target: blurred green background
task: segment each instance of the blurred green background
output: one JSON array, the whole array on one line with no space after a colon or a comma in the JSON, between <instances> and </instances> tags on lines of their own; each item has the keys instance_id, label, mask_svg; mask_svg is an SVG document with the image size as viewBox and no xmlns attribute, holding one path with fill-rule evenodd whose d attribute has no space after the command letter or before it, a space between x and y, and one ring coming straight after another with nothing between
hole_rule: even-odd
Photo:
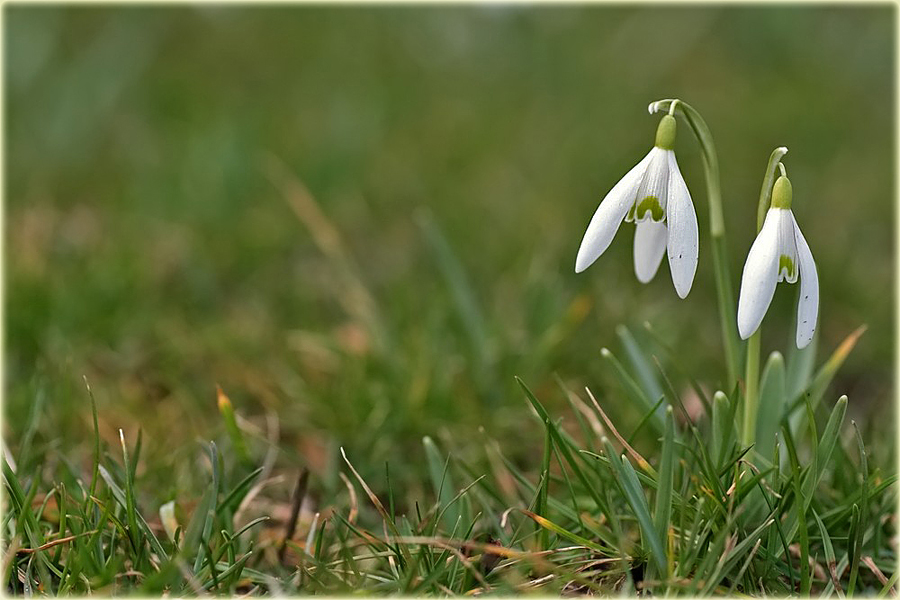
<instances>
[{"instance_id":1,"label":"blurred green background","mask_svg":"<svg viewBox=\"0 0 900 600\"><path fill-rule=\"evenodd\" d=\"M685 389L688 373L712 391L720 386L725 372L715 302L705 191L697 143L682 125L675 150L696 205L701 231L700 266L688 300L677 299L665 264L649 285L636 282L631 261L633 228L623 226L609 251L584 274L574 275L574 256L596 203L650 148L658 118L646 114L649 101L679 96L703 113L718 144L734 291L754 233L758 189L771 149L786 144L796 215L818 263L821 289L819 361L861 323L869 327L831 388L850 397L851 415L892 436L894 301L894 6L623 7L617 6L323 7L70 7L5 5L6 110L5 438L15 448L36 405L45 446L73 452L89 446L90 412L82 375L96 392L104 435L145 433L146 476L171 477L173 465L219 428L214 385L222 385L243 417L265 430L265 414L278 419L282 452L327 472L343 444L362 470L383 474L384 460L411 467L395 476L413 483L423 435L456 435L458 445L483 431L509 443L509 451L536 466L543 436L513 378L517 374L561 415L568 409L554 373L573 391L591 385L615 420L634 423L640 416L599 354L601 346L623 353L614 328L623 323L637 332L646 320L678 351L677 388ZM763 327L763 351L786 350L793 339L794 289L781 285Z\"/></svg>"}]
</instances>

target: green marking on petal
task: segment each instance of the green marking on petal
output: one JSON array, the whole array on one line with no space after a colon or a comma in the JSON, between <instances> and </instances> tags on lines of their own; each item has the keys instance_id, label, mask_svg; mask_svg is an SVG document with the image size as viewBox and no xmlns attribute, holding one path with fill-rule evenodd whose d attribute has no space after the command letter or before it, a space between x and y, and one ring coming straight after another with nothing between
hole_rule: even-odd
<instances>
[{"instance_id":1,"label":"green marking on petal","mask_svg":"<svg viewBox=\"0 0 900 600\"><path fill-rule=\"evenodd\" d=\"M635 204L632 204L629 209L625 219L626 222L631 222L634 220L635 210Z\"/></svg>"},{"instance_id":2,"label":"green marking on petal","mask_svg":"<svg viewBox=\"0 0 900 600\"><path fill-rule=\"evenodd\" d=\"M647 196L638 203L636 209L636 216L638 220L642 220L647 211L650 211L652 220L656 222L662 221L664 216L664 212L658 200L655 196Z\"/></svg>"},{"instance_id":3,"label":"green marking on petal","mask_svg":"<svg viewBox=\"0 0 900 600\"><path fill-rule=\"evenodd\" d=\"M787 271L787 278L793 278L795 270L795 264L793 260L789 256L785 255L781 255L779 259L779 274L786 269Z\"/></svg>"}]
</instances>

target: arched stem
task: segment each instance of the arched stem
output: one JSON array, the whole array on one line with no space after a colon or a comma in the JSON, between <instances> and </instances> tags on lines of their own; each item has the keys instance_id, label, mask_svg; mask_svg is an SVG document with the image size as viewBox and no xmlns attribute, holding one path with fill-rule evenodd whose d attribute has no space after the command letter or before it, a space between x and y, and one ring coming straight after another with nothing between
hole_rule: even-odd
<instances>
[{"instance_id":1,"label":"arched stem","mask_svg":"<svg viewBox=\"0 0 900 600\"><path fill-rule=\"evenodd\" d=\"M673 109L685 119L700 145L708 198L713 258L721 327L725 351L728 380L728 389L733 389L736 383L740 364L740 343L737 330L734 297L727 257L727 251L721 193L718 161L712 137L707 124L695 109L683 101L676 99L664 99L651 103L648 108L650 113Z\"/></svg>"}]
</instances>

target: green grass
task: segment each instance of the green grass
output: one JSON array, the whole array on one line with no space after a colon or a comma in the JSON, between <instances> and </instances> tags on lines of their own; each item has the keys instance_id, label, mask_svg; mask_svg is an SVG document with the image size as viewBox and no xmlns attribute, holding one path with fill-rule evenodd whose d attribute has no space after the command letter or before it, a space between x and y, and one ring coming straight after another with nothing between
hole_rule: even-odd
<instances>
[{"instance_id":1,"label":"green grass","mask_svg":"<svg viewBox=\"0 0 900 600\"><path fill-rule=\"evenodd\" d=\"M8 594L412 594L630 592L697 595L888 595L896 583L896 435L893 411L892 228L894 41L893 7L710 7L154 8L4 6L6 103L3 577ZM731 272L735 283L753 236L760 176L773 146L787 144L795 213L816 258L822 291L818 338L803 352L793 347L795 289L781 285L763 326L759 416L755 447L740 446L743 385L727 386L699 152L684 127L675 147L700 220L700 265L689 299L678 301L665 268L645 287L633 275L630 231L623 227L607 254L582 275L572 273L578 242L598 199L650 146L657 119L645 113L649 100L679 96L704 114L719 150Z\"/></svg>"},{"instance_id":2,"label":"green grass","mask_svg":"<svg viewBox=\"0 0 900 600\"><path fill-rule=\"evenodd\" d=\"M354 467L367 459L341 451L345 485L328 491L323 480L304 471L290 501L272 502L264 487L292 474L266 463L267 444L241 427L226 426L235 414L222 395L220 438L198 446L192 469L200 498L176 498L171 514L138 499L160 495L134 484L142 440L121 438L119 447L104 442L96 429L93 437L100 459L92 471L79 468L58 451L22 446L19 456L41 453L55 465L51 474L45 464L4 466L7 506L4 527L8 534L4 566L8 590L15 594L107 593L176 594L297 593L462 594L489 590L502 593L614 592L640 589L692 595L830 593L839 588L841 594L884 592L896 568L890 516L896 504L896 474L875 466L858 430L848 438L847 398L821 404L817 416L809 403L811 378L804 387L804 405L812 418L799 432L791 428L789 405L781 410L780 433L771 462L738 445L733 414L719 420L705 416L694 423L674 416L686 414L680 396L667 391L659 458L644 459L633 448L609 441L634 434L597 425L600 401L570 393L583 440L576 439L521 380L524 415L527 403L546 432L543 466L536 478L521 469L488 434L439 444L426 436L420 453L427 458L431 484L414 499L390 484L388 464L383 476L367 479ZM734 403L720 392L714 405ZM234 449L246 448L247 461Z\"/></svg>"}]
</instances>

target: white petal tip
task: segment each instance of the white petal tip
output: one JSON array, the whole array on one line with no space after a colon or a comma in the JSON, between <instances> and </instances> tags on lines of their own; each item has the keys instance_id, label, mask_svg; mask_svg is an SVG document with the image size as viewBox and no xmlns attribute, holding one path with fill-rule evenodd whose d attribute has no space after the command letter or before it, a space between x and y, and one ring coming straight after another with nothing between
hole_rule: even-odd
<instances>
[{"instance_id":1,"label":"white petal tip","mask_svg":"<svg viewBox=\"0 0 900 600\"><path fill-rule=\"evenodd\" d=\"M676 292L679 297L679 298L684 299L688 296L691 288L691 286L688 286L687 289L682 290L677 287L676 288Z\"/></svg>"},{"instance_id":2,"label":"white petal tip","mask_svg":"<svg viewBox=\"0 0 900 600\"><path fill-rule=\"evenodd\" d=\"M587 260L585 256L580 255L576 258L575 271L576 274L580 273L586 270L596 259L592 260Z\"/></svg>"},{"instance_id":3,"label":"white petal tip","mask_svg":"<svg viewBox=\"0 0 900 600\"><path fill-rule=\"evenodd\" d=\"M803 349L809 345L813 338L814 330L810 332L802 332L798 331L796 339L796 344L798 349Z\"/></svg>"}]
</instances>

